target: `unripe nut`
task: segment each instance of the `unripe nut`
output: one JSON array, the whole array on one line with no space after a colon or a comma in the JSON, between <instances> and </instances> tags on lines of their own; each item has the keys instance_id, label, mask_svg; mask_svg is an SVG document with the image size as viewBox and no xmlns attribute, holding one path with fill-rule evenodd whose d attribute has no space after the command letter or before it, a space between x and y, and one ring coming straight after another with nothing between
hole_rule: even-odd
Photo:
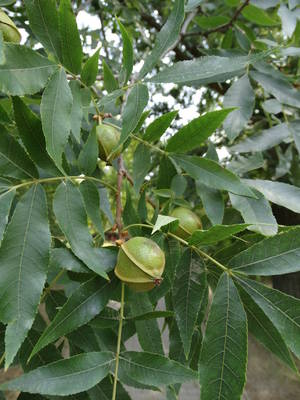
<instances>
[{"instance_id":1,"label":"unripe nut","mask_svg":"<svg viewBox=\"0 0 300 400\"><path fill-rule=\"evenodd\" d=\"M0 9L0 31L2 32L4 41L7 42L20 43L21 39L21 35L13 21L10 19L4 11Z\"/></svg>"},{"instance_id":2,"label":"unripe nut","mask_svg":"<svg viewBox=\"0 0 300 400\"><path fill-rule=\"evenodd\" d=\"M120 138L120 131L109 125L101 124L96 127L96 133L98 142L99 152L99 156L102 160L107 162L116 159L120 154L122 150L121 148L114 152L119 142Z\"/></svg>"},{"instance_id":3,"label":"unripe nut","mask_svg":"<svg viewBox=\"0 0 300 400\"><path fill-rule=\"evenodd\" d=\"M171 216L178 219L179 221L179 225L175 233L178 236L183 239L186 239L190 237L194 231L198 229L202 229L202 224L200 219L194 212L187 208L183 207L177 207L172 211Z\"/></svg>"},{"instance_id":4,"label":"unripe nut","mask_svg":"<svg viewBox=\"0 0 300 400\"><path fill-rule=\"evenodd\" d=\"M161 282L165 264L165 257L164 253L158 245L153 241L144 237L135 237L122 244L119 250L116 267L115 268L115 275L123 282L135 291L139 292L143 292L151 290Z\"/></svg>"}]
</instances>

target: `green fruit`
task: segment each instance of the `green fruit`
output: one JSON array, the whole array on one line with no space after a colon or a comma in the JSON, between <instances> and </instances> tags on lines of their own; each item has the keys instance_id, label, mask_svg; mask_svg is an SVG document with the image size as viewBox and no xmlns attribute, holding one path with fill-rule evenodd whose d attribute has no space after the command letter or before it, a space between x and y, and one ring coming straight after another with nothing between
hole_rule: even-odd
<instances>
[{"instance_id":1,"label":"green fruit","mask_svg":"<svg viewBox=\"0 0 300 400\"><path fill-rule=\"evenodd\" d=\"M118 149L118 151L113 151L117 146L119 142L120 138L120 131L113 127L109 125L100 124L96 128L96 132L98 141L99 149L99 156L102 160L107 161L111 161L118 157L121 153L121 149Z\"/></svg>"},{"instance_id":2,"label":"green fruit","mask_svg":"<svg viewBox=\"0 0 300 400\"><path fill-rule=\"evenodd\" d=\"M187 239L195 230L203 228L202 227L201 221L199 218L196 214L187 208L181 207L177 207L172 211L171 216L175 218L178 218L179 222L179 226L176 231L175 234L183 239Z\"/></svg>"},{"instance_id":3,"label":"green fruit","mask_svg":"<svg viewBox=\"0 0 300 400\"><path fill-rule=\"evenodd\" d=\"M164 253L156 243L148 238L140 237L135 237L121 245L119 252L117 262L115 269L115 274L118 278L129 286L129 287L138 292L143 292L151 290L161 282L165 264L165 257Z\"/></svg>"},{"instance_id":4,"label":"green fruit","mask_svg":"<svg viewBox=\"0 0 300 400\"><path fill-rule=\"evenodd\" d=\"M4 11L0 9L0 31L2 32L4 41L8 42L19 43L20 43L21 39L21 35L18 30L13 21L8 17Z\"/></svg>"}]
</instances>

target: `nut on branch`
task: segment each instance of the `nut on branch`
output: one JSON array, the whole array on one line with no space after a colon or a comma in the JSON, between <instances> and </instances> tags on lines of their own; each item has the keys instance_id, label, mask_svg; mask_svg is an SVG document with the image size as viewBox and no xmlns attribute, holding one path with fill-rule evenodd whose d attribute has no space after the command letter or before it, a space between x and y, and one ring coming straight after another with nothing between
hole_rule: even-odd
<instances>
[{"instance_id":1,"label":"nut on branch","mask_svg":"<svg viewBox=\"0 0 300 400\"><path fill-rule=\"evenodd\" d=\"M115 149L117 148L120 138L120 131L110 125L100 124L96 128L96 133L98 142L99 150L99 156L102 160L107 162L116 159L121 153L122 149L120 147L116 152Z\"/></svg>"},{"instance_id":2,"label":"nut on branch","mask_svg":"<svg viewBox=\"0 0 300 400\"><path fill-rule=\"evenodd\" d=\"M121 245L118 256L117 263L115 269L115 274L122 282L126 283L129 287L138 292L143 292L151 290L156 286L161 283L163 273L165 265L165 257L164 253L158 245L153 241L144 237L135 237Z\"/></svg>"},{"instance_id":3,"label":"nut on branch","mask_svg":"<svg viewBox=\"0 0 300 400\"><path fill-rule=\"evenodd\" d=\"M8 16L1 8L0 11L0 31L2 32L4 41L7 42L20 43L21 39L21 35L13 21Z\"/></svg>"},{"instance_id":4,"label":"nut on branch","mask_svg":"<svg viewBox=\"0 0 300 400\"><path fill-rule=\"evenodd\" d=\"M175 218L178 218L179 221L179 225L176 231L176 235L183 239L185 239L189 238L195 230L200 229L202 228L202 224L200 218L192 211L187 208L183 207L177 207L172 211L171 216Z\"/></svg>"}]
</instances>

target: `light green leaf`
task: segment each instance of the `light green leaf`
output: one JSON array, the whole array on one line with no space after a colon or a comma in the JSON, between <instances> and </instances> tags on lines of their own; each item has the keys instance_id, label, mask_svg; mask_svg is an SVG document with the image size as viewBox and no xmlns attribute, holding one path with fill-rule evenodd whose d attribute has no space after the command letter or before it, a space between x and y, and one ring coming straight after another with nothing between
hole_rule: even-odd
<instances>
[{"instance_id":1,"label":"light green leaf","mask_svg":"<svg viewBox=\"0 0 300 400\"><path fill-rule=\"evenodd\" d=\"M66 248L60 247L62 248L55 248L51 249L50 260L50 269L65 269L69 271L80 273L90 273L90 270L86 267L84 265L79 259L75 257L71 251Z\"/></svg>"},{"instance_id":2,"label":"light green leaf","mask_svg":"<svg viewBox=\"0 0 300 400\"><path fill-rule=\"evenodd\" d=\"M58 312L50 324L43 333L32 351L29 359L50 343L84 325L90 321L104 309L117 285L117 281L115 278L111 283L98 277L94 277L81 285L71 296L68 300Z\"/></svg>"},{"instance_id":3,"label":"light green leaf","mask_svg":"<svg viewBox=\"0 0 300 400\"><path fill-rule=\"evenodd\" d=\"M100 205L100 198L98 190L96 186L93 182L85 180L81 183L79 187L81 193L84 201L86 211L93 224L99 233L101 234L102 238L104 238L104 233L102 220L101 216Z\"/></svg>"},{"instance_id":4,"label":"light green leaf","mask_svg":"<svg viewBox=\"0 0 300 400\"><path fill-rule=\"evenodd\" d=\"M185 7L185 11L187 12L191 11L195 8L199 6L203 1L204 0L188 0L186 5Z\"/></svg>"},{"instance_id":5,"label":"light green leaf","mask_svg":"<svg viewBox=\"0 0 300 400\"><path fill-rule=\"evenodd\" d=\"M277 114L281 112L282 110L282 105L278 100L274 99L271 99L264 101L262 104L263 109L267 112L273 114Z\"/></svg>"},{"instance_id":6,"label":"light green leaf","mask_svg":"<svg viewBox=\"0 0 300 400\"><path fill-rule=\"evenodd\" d=\"M106 89L108 93L110 93L118 89L119 85L118 82L113 73L103 58L102 62L103 74L103 80L105 91Z\"/></svg>"},{"instance_id":7,"label":"light green leaf","mask_svg":"<svg viewBox=\"0 0 300 400\"><path fill-rule=\"evenodd\" d=\"M130 133L134 130L137 125L142 114L148 102L149 96L147 86L140 84L136 84L131 90L128 96L124 109L122 116L122 129L120 141L120 144L124 143L127 139Z\"/></svg>"},{"instance_id":8,"label":"light green leaf","mask_svg":"<svg viewBox=\"0 0 300 400\"><path fill-rule=\"evenodd\" d=\"M71 80L69 84L72 94L73 101L71 113L71 130L73 135L77 141L78 142L80 142L81 134L81 128L83 116L83 111L82 92L80 83L76 80Z\"/></svg>"},{"instance_id":9,"label":"light green leaf","mask_svg":"<svg viewBox=\"0 0 300 400\"><path fill-rule=\"evenodd\" d=\"M298 119L293 121L289 124L289 128L292 133L295 143L297 149L299 154L300 154L300 120Z\"/></svg>"},{"instance_id":10,"label":"light green leaf","mask_svg":"<svg viewBox=\"0 0 300 400\"><path fill-rule=\"evenodd\" d=\"M261 192L268 200L274 203L287 208L297 213L300 213L300 188L295 186L283 183L257 179L253 180L247 179L243 179L243 182L247 183L249 186L254 188Z\"/></svg>"},{"instance_id":11,"label":"light green leaf","mask_svg":"<svg viewBox=\"0 0 300 400\"><path fill-rule=\"evenodd\" d=\"M0 250L0 290L2 294L2 300L0 306L0 320L7 324L5 339L6 367L10 365L32 326L46 279L48 267L51 238L48 224L46 198L43 188L35 184L19 201L9 225L5 233Z\"/></svg>"},{"instance_id":12,"label":"light green leaf","mask_svg":"<svg viewBox=\"0 0 300 400\"><path fill-rule=\"evenodd\" d=\"M243 184L237 176L228 170L220 166L218 163L211 160L194 156L178 155L172 155L172 159L194 179L210 187L217 189L224 190L245 196L254 197L253 192L247 186Z\"/></svg>"},{"instance_id":13,"label":"light green leaf","mask_svg":"<svg viewBox=\"0 0 300 400\"><path fill-rule=\"evenodd\" d=\"M278 330L285 342L294 354L299 358L300 354L300 325L299 321L300 309L300 300L268 287L260 283L244 278L243 279L237 278L239 284L252 298L268 317Z\"/></svg>"},{"instance_id":14,"label":"light green leaf","mask_svg":"<svg viewBox=\"0 0 300 400\"><path fill-rule=\"evenodd\" d=\"M133 52L132 41L126 29L122 23L117 19L117 22L119 26L121 32L123 43L123 48L122 69L120 75L120 81L122 85L126 84L132 72L133 66L133 60L134 56Z\"/></svg>"},{"instance_id":15,"label":"light green leaf","mask_svg":"<svg viewBox=\"0 0 300 400\"><path fill-rule=\"evenodd\" d=\"M297 23L297 15L286 7L286 5L282 4L281 4L278 10L278 16L280 17L282 24L282 29L285 34L290 38L293 34L295 30Z\"/></svg>"},{"instance_id":16,"label":"light green leaf","mask_svg":"<svg viewBox=\"0 0 300 400\"><path fill-rule=\"evenodd\" d=\"M300 95L299 91L294 88L287 80L282 79L278 76L272 76L271 74L255 71L250 72L250 76L260 84L266 92L270 93L281 103L289 105L295 107L300 107Z\"/></svg>"},{"instance_id":17,"label":"light green leaf","mask_svg":"<svg viewBox=\"0 0 300 400\"><path fill-rule=\"evenodd\" d=\"M300 228L296 228L285 232L282 232L275 236L264 240L257 243L240 253L234 256L228 263L235 271L240 271L250 275L264 275L262 276L278 275L300 271L300 263L299 259L300 253Z\"/></svg>"},{"instance_id":18,"label":"light green leaf","mask_svg":"<svg viewBox=\"0 0 300 400\"><path fill-rule=\"evenodd\" d=\"M133 174L134 188L136 193L138 194L142 186L146 176L151 166L151 157L150 152L148 147L141 143L137 147L134 153L133 160Z\"/></svg>"},{"instance_id":19,"label":"light green leaf","mask_svg":"<svg viewBox=\"0 0 300 400\"><path fill-rule=\"evenodd\" d=\"M278 25L278 22L270 17L267 13L260 8L257 7L251 4L248 4L242 11L242 15L249 21L262 26L274 26Z\"/></svg>"},{"instance_id":20,"label":"light green leaf","mask_svg":"<svg viewBox=\"0 0 300 400\"><path fill-rule=\"evenodd\" d=\"M159 387L176 383L182 383L186 381L192 380L197 378L197 373L176 362L171 360L166 357L157 354L144 352L128 352L121 353L120 360L119 371L121 382L124 376L126 378L134 377L134 380L142 384L151 385Z\"/></svg>"},{"instance_id":21,"label":"light green leaf","mask_svg":"<svg viewBox=\"0 0 300 400\"><path fill-rule=\"evenodd\" d=\"M183 61L175 63L173 66L167 67L148 81L155 83L183 83L189 85L195 85L199 86L215 82L222 82L237 75L242 74L246 67L264 55L255 55L251 56L238 56L230 57L208 56L189 61Z\"/></svg>"},{"instance_id":22,"label":"light green leaf","mask_svg":"<svg viewBox=\"0 0 300 400\"><path fill-rule=\"evenodd\" d=\"M181 27L184 20L184 1L180 0L176 0L173 8L171 12L167 21L158 34L156 38L156 42L154 47L150 54L147 57L141 70L139 74L139 78L142 79L147 73L151 71L158 61L162 58L166 51L174 45L178 39Z\"/></svg>"},{"instance_id":23,"label":"light green leaf","mask_svg":"<svg viewBox=\"0 0 300 400\"><path fill-rule=\"evenodd\" d=\"M197 254L192 252L191 249L186 249L182 255L176 270L175 280L173 286L173 305L178 328L183 345L186 358L187 360L191 349L192 337L194 333L197 318L204 296L207 284L206 279L206 275L204 271L204 264L202 259Z\"/></svg>"},{"instance_id":24,"label":"light green leaf","mask_svg":"<svg viewBox=\"0 0 300 400\"><path fill-rule=\"evenodd\" d=\"M102 98L99 102L99 106L102 107L107 107L115 103L118 98L124 95L124 90L122 89L117 89L119 90L115 90Z\"/></svg>"},{"instance_id":25,"label":"light green leaf","mask_svg":"<svg viewBox=\"0 0 300 400\"><path fill-rule=\"evenodd\" d=\"M166 151L171 152L179 152L181 153L192 150L198 147L221 125L224 120L233 109L225 109L223 110L209 112L204 115L193 120L182 128L173 136L169 140L166 147Z\"/></svg>"},{"instance_id":26,"label":"light green leaf","mask_svg":"<svg viewBox=\"0 0 300 400\"><path fill-rule=\"evenodd\" d=\"M92 270L96 273L105 278L107 278L107 272L115 266L116 258L115 252L109 249L94 247L92 238L87 225L87 217L82 198L79 189L70 183L61 183L57 189L54 197L53 208L59 225L69 242L72 250L77 257L81 260Z\"/></svg>"},{"instance_id":27,"label":"light green leaf","mask_svg":"<svg viewBox=\"0 0 300 400\"><path fill-rule=\"evenodd\" d=\"M8 191L0 194L0 245L2 240L5 229L8 222L8 219L13 199L14 199L15 194L15 190L10 190Z\"/></svg>"},{"instance_id":28,"label":"light green leaf","mask_svg":"<svg viewBox=\"0 0 300 400\"><path fill-rule=\"evenodd\" d=\"M3 34L1 30L0 35L0 65L1 65L5 64L6 59L5 54L5 47L4 47L5 45L3 39Z\"/></svg>"},{"instance_id":29,"label":"light green leaf","mask_svg":"<svg viewBox=\"0 0 300 400\"><path fill-rule=\"evenodd\" d=\"M199 197L200 197L207 216L213 225L222 224L224 213L224 200L221 192L208 186L203 184L196 180L196 190Z\"/></svg>"},{"instance_id":30,"label":"light green leaf","mask_svg":"<svg viewBox=\"0 0 300 400\"><path fill-rule=\"evenodd\" d=\"M86 62L83 67L81 75L82 82L83 81L87 86L91 86L96 81L98 72L99 54L100 49L98 49Z\"/></svg>"},{"instance_id":31,"label":"light green leaf","mask_svg":"<svg viewBox=\"0 0 300 400\"><path fill-rule=\"evenodd\" d=\"M228 17L220 15L215 15L217 16L196 16L194 20L200 28L206 29L210 29L218 27L228 23L230 20Z\"/></svg>"},{"instance_id":32,"label":"light green leaf","mask_svg":"<svg viewBox=\"0 0 300 400\"><path fill-rule=\"evenodd\" d=\"M13 136L7 133L3 127L0 137L0 174L6 176L7 176L19 179L31 179L38 178L38 172L35 166L26 153L23 148L16 140Z\"/></svg>"},{"instance_id":33,"label":"light green leaf","mask_svg":"<svg viewBox=\"0 0 300 400\"><path fill-rule=\"evenodd\" d=\"M226 239L233 235L243 231L248 228L249 224L233 224L231 225L215 225L207 230L195 230L189 239L189 245L204 246L213 244Z\"/></svg>"},{"instance_id":34,"label":"light green leaf","mask_svg":"<svg viewBox=\"0 0 300 400\"><path fill-rule=\"evenodd\" d=\"M161 336L157 321L154 319L146 319L142 320L138 318L139 319L135 319L135 325L138 338L140 344L142 349L146 351L158 354L164 354ZM141 315L147 313L153 312L153 307L150 301L147 293L139 293L137 294L133 294L130 298L130 307L132 315Z\"/></svg>"},{"instance_id":35,"label":"light green leaf","mask_svg":"<svg viewBox=\"0 0 300 400\"><path fill-rule=\"evenodd\" d=\"M71 357L68 359L58 361L36 369L0 386L0 390L16 390L24 392L35 393L46 395L53 395L64 396L79 393L90 389L102 380L109 372L111 364L114 359L114 355L110 352L94 352L90 353L85 353Z\"/></svg>"},{"instance_id":36,"label":"light green leaf","mask_svg":"<svg viewBox=\"0 0 300 400\"><path fill-rule=\"evenodd\" d=\"M201 351L199 365L199 376L201 387L201 400L221 399L226 400L240 399L244 388L246 371L247 357L247 324L246 315L237 290L232 280L228 274L224 273L220 279L213 298Z\"/></svg>"},{"instance_id":37,"label":"light green leaf","mask_svg":"<svg viewBox=\"0 0 300 400\"><path fill-rule=\"evenodd\" d=\"M226 93L224 97L223 106L227 108L232 107L238 107L238 109L229 114L224 123L224 128L227 135L231 140L238 136L252 115L254 106L255 99L255 95L247 75L245 75L233 83Z\"/></svg>"},{"instance_id":38,"label":"light green leaf","mask_svg":"<svg viewBox=\"0 0 300 400\"><path fill-rule=\"evenodd\" d=\"M43 94L41 104L41 117L43 130L46 140L46 147L49 154L59 169L62 170L62 155L70 133L71 125L71 120L72 104L73 100L71 91L69 87L66 74L63 68L60 68L51 78Z\"/></svg>"},{"instance_id":39,"label":"light green leaf","mask_svg":"<svg viewBox=\"0 0 300 400\"><path fill-rule=\"evenodd\" d=\"M286 123L282 123L273 127L272 127L252 136L248 137L237 144L228 148L229 152L235 152L242 153L251 152L264 151L271 148L280 143L291 136L291 133Z\"/></svg>"},{"instance_id":40,"label":"light green leaf","mask_svg":"<svg viewBox=\"0 0 300 400\"><path fill-rule=\"evenodd\" d=\"M179 225L179 220L176 218L159 214L157 217L157 219L154 226L153 227L151 234L153 234L158 231L163 227L167 225L169 225L173 227L174 228Z\"/></svg>"},{"instance_id":41,"label":"light green leaf","mask_svg":"<svg viewBox=\"0 0 300 400\"><path fill-rule=\"evenodd\" d=\"M243 156L239 155L230 161L226 168L230 169L233 172L240 176L250 171L263 167L265 163L262 153L258 152L252 154L247 156Z\"/></svg>"},{"instance_id":42,"label":"light green leaf","mask_svg":"<svg viewBox=\"0 0 300 400\"><path fill-rule=\"evenodd\" d=\"M243 305L247 315L248 327L250 333L264 345L268 349L295 372L298 373L297 368L293 359L282 337L276 328L272 323L268 317L263 311L242 288L238 288L240 289L239 293L243 302Z\"/></svg>"},{"instance_id":43,"label":"light green leaf","mask_svg":"<svg viewBox=\"0 0 300 400\"><path fill-rule=\"evenodd\" d=\"M261 193L255 190L253 190L257 198L256 199L248 198L241 196L235 195L231 193L229 195L232 206L240 212L246 224L254 224L248 227L248 229L266 236L272 236L276 234L278 230L278 226L275 218L272 212L272 209L269 203Z\"/></svg>"},{"instance_id":44,"label":"light green leaf","mask_svg":"<svg viewBox=\"0 0 300 400\"><path fill-rule=\"evenodd\" d=\"M98 154L99 153L98 146L98 142L96 130L96 126L94 126L90 132L88 137L79 155L78 160L78 164L81 171L83 173L86 175L92 175L95 170L97 166Z\"/></svg>"},{"instance_id":45,"label":"light green leaf","mask_svg":"<svg viewBox=\"0 0 300 400\"><path fill-rule=\"evenodd\" d=\"M82 50L81 42L75 18L70 0L60 0L59 11L58 10L59 20L59 27L61 39L62 51L62 57L64 66L74 74L80 74L83 55Z\"/></svg>"},{"instance_id":46,"label":"light green leaf","mask_svg":"<svg viewBox=\"0 0 300 400\"><path fill-rule=\"evenodd\" d=\"M43 133L41 121L19 97L13 97L13 106L16 124L17 124L19 135L27 151L31 158L38 166L52 174L56 175L60 173L55 166L52 160L46 151L46 147L45 138Z\"/></svg>"},{"instance_id":47,"label":"light green leaf","mask_svg":"<svg viewBox=\"0 0 300 400\"><path fill-rule=\"evenodd\" d=\"M34 34L48 52L52 53L58 60L62 60L61 43L61 39L59 29L58 15L57 8L56 0L25 0L26 11L29 19L30 26Z\"/></svg>"},{"instance_id":48,"label":"light green leaf","mask_svg":"<svg viewBox=\"0 0 300 400\"><path fill-rule=\"evenodd\" d=\"M4 49L6 61L3 65L0 65L0 90L9 95L17 95L21 96L27 94L33 94L44 88L49 78L58 68L53 62L31 49L20 45L6 43Z\"/></svg>"},{"instance_id":49,"label":"light green leaf","mask_svg":"<svg viewBox=\"0 0 300 400\"><path fill-rule=\"evenodd\" d=\"M150 142L154 142L160 139L160 138L165 132L179 112L177 111L171 111L171 112L164 114L153 121L146 129L143 139Z\"/></svg>"}]
</instances>

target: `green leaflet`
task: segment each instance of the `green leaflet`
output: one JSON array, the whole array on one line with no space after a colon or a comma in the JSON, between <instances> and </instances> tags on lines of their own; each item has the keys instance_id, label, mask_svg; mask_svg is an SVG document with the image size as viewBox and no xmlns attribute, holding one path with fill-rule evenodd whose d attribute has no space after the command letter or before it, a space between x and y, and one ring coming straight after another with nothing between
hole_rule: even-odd
<instances>
[{"instance_id":1,"label":"green leaflet","mask_svg":"<svg viewBox=\"0 0 300 400\"><path fill-rule=\"evenodd\" d=\"M46 279L49 259L50 242L51 238L48 224L46 200L43 188L35 184L19 201L9 225L4 236L0 250L0 289L2 294L2 300L0 308L0 320L8 324L5 337L6 351L6 368L10 365L32 326Z\"/></svg>"},{"instance_id":2,"label":"green leaflet","mask_svg":"<svg viewBox=\"0 0 300 400\"><path fill-rule=\"evenodd\" d=\"M84 325L92 319L103 310L116 287L117 282L116 278L112 283L97 277L94 277L80 286L72 295L64 305L58 312L53 320L43 333L39 340L36 344L30 356L30 359L42 349L50 343Z\"/></svg>"},{"instance_id":3,"label":"green leaflet","mask_svg":"<svg viewBox=\"0 0 300 400\"><path fill-rule=\"evenodd\" d=\"M27 94L33 94L44 88L49 78L58 68L53 62L27 47L19 45L5 43L4 50L4 54L6 60L4 64L0 65L0 90L9 95L16 95L21 96Z\"/></svg>"},{"instance_id":4,"label":"green leaflet","mask_svg":"<svg viewBox=\"0 0 300 400\"><path fill-rule=\"evenodd\" d=\"M201 388L201 400L208 400L217 399L230 400L240 399L244 388L246 371L247 357L247 324L246 315L237 291L232 280L227 273L223 273L216 289L209 315L201 352L199 364L199 376Z\"/></svg>"},{"instance_id":5,"label":"green leaflet","mask_svg":"<svg viewBox=\"0 0 300 400\"><path fill-rule=\"evenodd\" d=\"M41 117L43 130L46 141L46 147L49 154L54 161L58 168L62 171L62 156L70 133L71 125L71 115L73 99L72 97L72 93L69 87L66 74L63 68L60 68L51 78L43 94L41 104Z\"/></svg>"},{"instance_id":6,"label":"green leaflet","mask_svg":"<svg viewBox=\"0 0 300 400\"><path fill-rule=\"evenodd\" d=\"M0 386L0 390L19 390L24 392L63 396L79 393L90 389L102 380L109 372L111 363L114 359L114 355L109 352L93 352L91 353L85 353L74 356L68 359L58 361L39 368Z\"/></svg>"},{"instance_id":7,"label":"green leaflet","mask_svg":"<svg viewBox=\"0 0 300 400\"><path fill-rule=\"evenodd\" d=\"M82 198L79 189L70 183L61 183L57 189L54 197L53 208L59 225L69 242L72 250L76 256L88 266L92 270L96 273L105 278L107 278L107 272L115 266L116 259L116 255L114 251L109 249L94 247L92 237L89 231L87 223L87 216Z\"/></svg>"}]
</instances>

